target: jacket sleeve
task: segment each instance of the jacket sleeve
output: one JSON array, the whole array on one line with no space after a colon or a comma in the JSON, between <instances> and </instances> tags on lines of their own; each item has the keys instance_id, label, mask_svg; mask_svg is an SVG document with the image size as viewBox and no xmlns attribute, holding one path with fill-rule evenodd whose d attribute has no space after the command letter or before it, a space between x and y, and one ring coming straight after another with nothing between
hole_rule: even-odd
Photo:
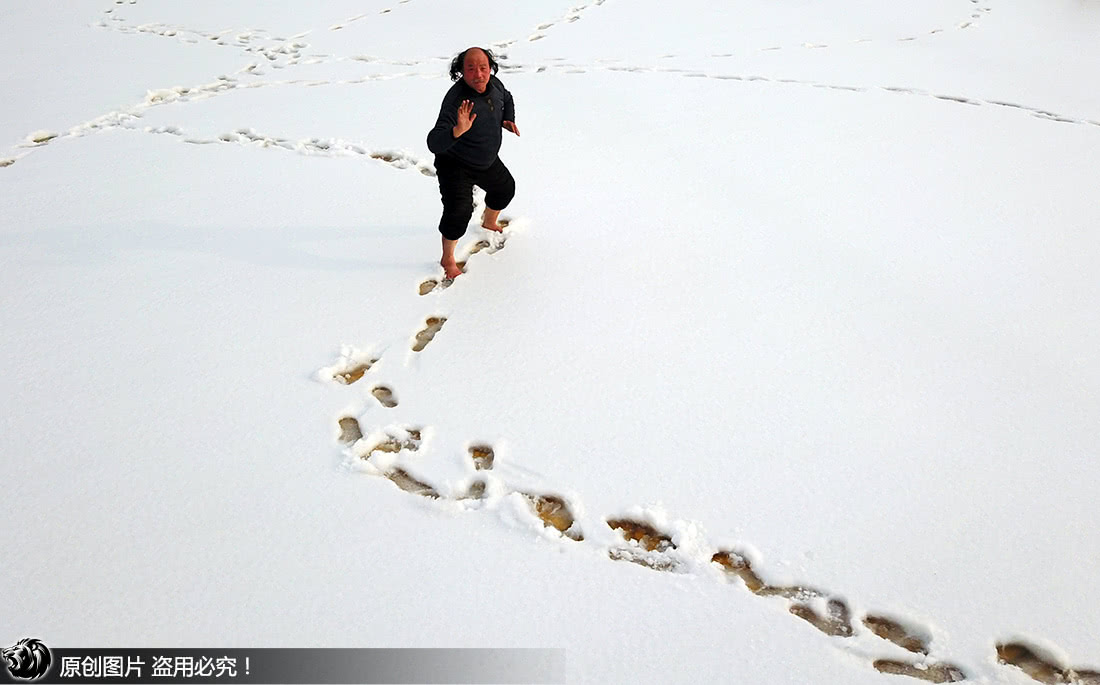
<instances>
[{"instance_id":1,"label":"jacket sleeve","mask_svg":"<svg viewBox=\"0 0 1100 685\"><path fill-rule=\"evenodd\" d=\"M515 122L515 116L514 103L512 95L505 87L504 90L504 105L503 120L508 121Z\"/></svg>"},{"instance_id":2,"label":"jacket sleeve","mask_svg":"<svg viewBox=\"0 0 1100 685\"><path fill-rule=\"evenodd\" d=\"M429 132L427 138L427 145L430 151L436 154L442 154L454 145L457 140L453 135L453 129L457 123L457 105L452 102L452 98L444 97L436 124Z\"/></svg>"}]
</instances>

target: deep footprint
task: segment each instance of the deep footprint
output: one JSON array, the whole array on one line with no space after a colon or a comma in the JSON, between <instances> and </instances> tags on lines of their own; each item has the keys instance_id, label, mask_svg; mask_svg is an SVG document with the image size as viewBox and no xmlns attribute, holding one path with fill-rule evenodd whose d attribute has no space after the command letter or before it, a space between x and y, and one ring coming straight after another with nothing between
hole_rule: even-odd
<instances>
[{"instance_id":1,"label":"deep footprint","mask_svg":"<svg viewBox=\"0 0 1100 685\"><path fill-rule=\"evenodd\" d=\"M501 233L493 232L497 235L492 241L486 240L482 240L475 244L470 253L472 255L484 249L489 249L489 254L493 254L503 249L507 241L507 236L503 231L508 228L511 222L511 218L499 218L498 223L501 229Z\"/></svg>"},{"instance_id":2,"label":"deep footprint","mask_svg":"<svg viewBox=\"0 0 1100 685\"><path fill-rule=\"evenodd\" d=\"M745 557L734 551L721 551L712 555L712 562L717 563L722 566L725 571L740 578L749 590L755 594L759 594L766 586L753 570L749 561Z\"/></svg>"},{"instance_id":3,"label":"deep footprint","mask_svg":"<svg viewBox=\"0 0 1100 685\"><path fill-rule=\"evenodd\" d=\"M40 131L29 135L26 140L35 145L42 145L60 136L59 134L47 131Z\"/></svg>"},{"instance_id":4,"label":"deep footprint","mask_svg":"<svg viewBox=\"0 0 1100 685\"><path fill-rule=\"evenodd\" d=\"M825 616L820 615L810 604L796 604L790 607L791 613L805 620L822 632L830 636L839 637L850 637L853 633L853 628L850 621L850 612L845 602L838 599L830 599L827 603Z\"/></svg>"},{"instance_id":5,"label":"deep footprint","mask_svg":"<svg viewBox=\"0 0 1100 685\"><path fill-rule=\"evenodd\" d=\"M370 448L362 459L367 460L376 452L393 453L397 453L405 450L414 452L418 450L421 442L421 433L419 429L415 428L408 428L406 431L406 437L399 437L391 435L387 435L385 439L379 442Z\"/></svg>"},{"instance_id":6,"label":"deep footprint","mask_svg":"<svg viewBox=\"0 0 1100 685\"><path fill-rule=\"evenodd\" d=\"M1018 667L1033 679L1039 682L1053 685L1066 682L1063 677L1065 671L1039 656L1028 646L1021 643L998 643L996 646L997 656L1000 663Z\"/></svg>"},{"instance_id":7,"label":"deep footprint","mask_svg":"<svg viewBox=\"0 0 1100 685\"><path fill-rule=\"evenodd\" d=\"M864 625L880 638L887 640L911 652L926 655L928 651L927 638L916 634L916 631L907 628L897 621L882 616L868 615L863 618Z\"/></svg>"},{"instance_id":8,"label":"deep footprint","mask_svg":"<svg viewBox=\"0 0 1100 685\"><path fill-rule=\"evenodd\" d=\"M485 445L475 445L470 447L468 451L474 463L476 470L489 470L493 467L495 456L492 447Z\"/></svg>"},{"instance_id":9,"label":"deep footprint","mask_svg":"<svg viewBox=\"0 0 1100 685\"><path fill-rule=\"evenodd\" d=\"M752 593L762 596L780 596L788 599L804 601L824 595L820 591L802 586L773 586L766 583L753 570L749 561L746 557L734 551L720 551L712 556L712 561L721 565L726 572L740 578Z\"/></svg>"},{"instance_id":10,"label":"deep footprint","mask_svg":"<svg viewBox=\"0 0 1100 685\"><path fill-rule=\"evenodd\" d=\"M416 352L422 351L432 340L442 327L446 321L446 317L431 317L426 320L426 327L416 335L412 350Z\"/></svg>"},{"instance_id":11,"label":"deep footprint","mask_svg":"<svg viewBox=\"0 0 1100 685\"><path fill-rule=\"evenodd\" d=\"M1034 680L1049 685L1100 685L1100 671L1085 670L1079 671L1072 668L1061 668L1050 659L1042 657L1036 648L1023 643L1000 643L996 645L997 658L1000 663L1017 667Z\"/></svg>"},{"instance_id":12,"label":"deep footprint","mask_svg":"<svg viewBox=\"0 0 1100 685\"><path fill-rule=\"evenodd\" d=\"M480 240L472 246L469 253L470 256L476 254L482 250L491 247L491 243L486 240ZM504 226L504 221L500 223Z\"/></svg>"},{"instance_id":13,"label":"deep footprint","mask_svg":"<svg viewBox=\"0 0 1100 685\"><path fill-rule=\"evenodd\" d=\"M393 468L384 475L402 490L406 492L434 499L438 499L440 495L434 488L414 478L401 468Z\"/></svg>"},{"instance_id":14,"label":"deep footprint","mask_svg":"<svg viewBox=\"0 0 1100 685\"><path fill-rule=\"evenodd\" d=\"M353 417L343 417L339 419L339 426L341 430L340 441L348 444L353 443L362 438L363 436L358 420Z\"/></svg>"},{"instance_id":15,"label":"deep footprint","mask_svg":"<svg viewBox=\"0 0 1100 685\"><path fill-rule=\"evenodd\" d=\"M471 483L471 484L466 494L458 499L478 499L476 500L484 499L486 495L486 482L478 480Z\"/></svg>"},{"instance_id":16,"label":"deep footprint","mask_svg":"<svg viewBox=\"0 0 1100 685\"><path fill-rule=\"evenodd\" d=\"M392 390L385 386L377 386L371 390L372 394L384 407L389 408L396 407L398 403L393 394Z\"/></svg>"},{"instance_id":17,"label":"deep footprint","mask_svg":"<svg viewBox=\"0 0 1100 685\"><path fill-rule=\"evenodd\" d=\"M620 532L621 536L631 545L627 547L613 548L608 550L609 557L614 560L631 562L658 571L678 571L681 565L679 561L667 555L669 551L676 549L676 545L670 537L647 523L626 519L612 519L607 521L609 527Z\"/></svg>"},{"instance_id":18,"label":"deep footprint","mask_svg":"<svg viewBox=\"0 0 1100 685\"><path fill-rule=\"evenodd\" d=\"M576 541L583 541L583 536L578 530L574 530L575 518L565 501L557 496L549 495L537 495L526 493L522 493L530 502L535 513L543 522L546 527L554 528L567 537Z\"/></svg>"},{"instance_id":19,"label":"deep footprint","mask_svg":"<svg viewBox=\"0 0 1100 685\"><path fill-rule=\"evenodd\" d=\"M877 660L872 664L879 672L888 674L903 675L935 683L945 683L960 682L966 680L964 672L959 668L950 664L942 663L927 665L920 665L891 660Z\"/></svg>"},{"instance_id":20,"label":"deep footprint","mask_svg":"<svg viewBox=\"0 0 1100 685\"><path fill-rule=\"evenodd\" d=\"M356 366L349 370L336 374L335 379L345 385L349 385L361 379L366 372L379 360L377 359L372 359Z\"/></svg>"},{"instance_id":21,"label":"deep footprint","mask_svg":"<svg viewBox=\"0 0 1100 685\"><path fill-rule=\"evenodd\" d=\"M676 547L669 537L648 524L641 522L624 519L613 519L607 521L609 527L620 532L627 541L635 542L645 550L663 552Z\"/></svg>"}]
</instances>

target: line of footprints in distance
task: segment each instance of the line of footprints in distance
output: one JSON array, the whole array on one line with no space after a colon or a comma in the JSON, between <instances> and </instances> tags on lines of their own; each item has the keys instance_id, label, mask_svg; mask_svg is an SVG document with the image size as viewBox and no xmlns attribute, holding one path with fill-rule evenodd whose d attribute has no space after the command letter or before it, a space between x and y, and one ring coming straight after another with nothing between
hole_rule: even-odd
<instances>
[{"instance_id":1,"label":"line of footprints in distance","mask_svg":"<svg viewBox=\"0 0 1100 685\"><path fill-rule=\"evenodd\" d=\"M715 551L710 560L727 578L739 581L756 596L785 599L790 613L806 621L826 635L843 639L857 634L847 602L829 593L806 585L773 585L762 579L746 552L731 549ZM962 682L968 678L963 669L955 664L929 660L931 636L928 631L909 621L869 612L860 620L869 632L915 655L912 660L876 659L871 665L882 673L908 676L932 683ZM624 544L608 549L610 559L631 562L661 572L682 572L684 563L674 554L677 547L671 536L644 521L628 518L606 519L606 525L620 533ZM996 643L997 662L1018 668L1039 683L1050 685L1100 685L1100 671L1069 668L1039 647L1017 641ZM417 453L423 440L421 426L390 427L367 443L358 419L351 415L339 418L340 441L350 453L370 464L379 454ZM584 536L568 502L558 495L536 492L520 492L544 526L571 540L582 543ZM436 488L416 478L399 466L389 466L376 471L406 493L433 499L446 499ZM492 471L496 454L491 444L475 443L466 450L476 472ZM415 337L411 347L414 352L423 351L445 324L446 317L432 315ZM349 385L361 380L378 361L376 357L347 366L332 376L338 383ZM450 499L477 500L487 497L487 480L476 477L465 492ZM392 388L376 384L370 393L383 407L392 408L399 404ZM450 279L424 281L418 290L422 296L451 285ZM495 245L486 240L476 241L466 258L490 247L495 253L504 245L503 234Z\"/></svg>"},{"instance_id":2,"label":"line of footprints in distance","mask_svg":"<svg viewBox=\"0 0 1100 685\"><path fill-rule=\"evenodd\" d=\"M144 102L127 110L109 113L62 134L43 130L28 135L19 148L41 147L57 138L71 137L118 127L136 128L132 124L144 110L155 105L226 93L242 85L253 87L296 84L307 86L361 83L390 76L376 75L345 81L299 79L288 81L238 83L237 79L222 75L216 82L191 88L181 87L151 91ZM284 37L272 36L262 29L247 29L237 34L235 43L229 43L228 30L212 34L159 24L148 24L137 27L113 26L101 21L98 25L125 31L151 31L167 36L178 36L180 31L215 41L220 45L235 45L250 53L262 53L275 67L293 66L303 60L302 52L308 45ZM591 67L617 72L659 72L680 73L686 77L723 80L772 82L863 93L872 87L819 83L797 79L703 72L677 68L653 68L616 64L620 60L597 60L610 63ZM1019 109L1041 119L1065 123L1100 126L1100 120L1079 119L1041 108L1000 100L981 100L902 87L882 86L882 91L928 97L972 106L993 105ZM292 143L288 140L262 137L247 129L240 129L234 133L223 134L217 141L185 138L190 143L236 142L281 147L307 154L325 154L335 147L343 147L345 152L363 153L361 146L339 145L334 141L311 139ZM524 65L507 63L504 51L519 39L494 42L493 47L501 51L502 70L512 72L542 72L550 69L563 70L567 73L585 73L583 65L562 64ZM397 64L420 64L425 60L389 60L363 55L336 58L330 55L310 55L308 62L354 60L387 62ZM562 23L573 23L587 9L602 4L604 0L597 0L591 4L575 6L561 19L539 24L540 31ZM149 133L168 133L183 136L177 127L145 128ZM0 168L12 166L22 155L0 158ZM237 72L257 76L260 63L255 63ZM976 6L970 19L976 19L992 9L985 6ZM126 22L112 7L105 10L116 24ZM330 28L338 31L347 23L365 18L368 14L360 14ZM391 153L384 156L371 156L396 165L405 162L396 160ZM410 160L425 174L431 174L426 165ZM826 44L804 43L800 47L823 48ZM897 39L901 41L916 40L916 35ZM718 58L734 56L727 53L709 56ZM944 32L942 28L930 31L928 35ZM389 14L393 9L382 9L379 14ZM956 28L970 27L971 22L965 22ZM543 34L537 33L528 40L542 38ZM980 5L980 0L969 0L972 5ZM124 0L116 0L114 5L124 5ZM550 58L552 63L566 58ZM136 4L136 0L125 0L130 5ZM777 46L763 50L782 49ZM870 42L869 38L855 42ZM428 286L427 293L436 287Z\"/></svg>"}]
</instances>

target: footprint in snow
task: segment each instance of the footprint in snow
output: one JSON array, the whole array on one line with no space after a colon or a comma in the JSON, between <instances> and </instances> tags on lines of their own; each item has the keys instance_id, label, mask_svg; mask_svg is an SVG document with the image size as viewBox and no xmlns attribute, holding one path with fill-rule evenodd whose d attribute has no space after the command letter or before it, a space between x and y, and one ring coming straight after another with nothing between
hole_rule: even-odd
<instances>
[{"instance_id":1,"label":"footprint in snow","mask_svg":"<svg viewBox=\"0 0 1100 685\"><path fill-rule=\"evenodd\" d=\"M1059 665L1054 657L1044 654L1040 648L1021 642L1008 642L996 644L997 659L999 663L1017 667L1034 680L1047 685L1069 684L1074 685L1100 685L1100 671L1088 670L1077 670Z\"/></svg>"},{"instance_id":2,"label":"footprint in snow","mask_svg":"<svg viewBox=\"0 0 1100 685\"><path fill-rule=\"evenodd\" d=\"M393 392L389 387L380 385L375 387L371 391L372 395L386 408L392 408L397 406L398 404Z\"/></svg>"},{"instance_id":3,"label":"footprint in snow","mask_svg":"<svg viewBox=\"0 0 1100 685\"><path fill-rule=\"evenodd\" d=\"M338 420L338 425L341 431L339 439L341 443L351 444L361 439L363 435L360 425L357 419L346 415Z\"/></svg>"},{"instance_id":4,"label":"footprint in snow","mask_svg":"<svg viewBox=\"0 0 1100 685\"><path fill-rule=\"evenodd\" d=\"M420 481L413 477L400 467L395 467L385 472L384 476L396 485L403 491L432 499L436 499L440 498L439 493L429 485Z\"/></svg>"},{"instance_id":5,"label":"footprint in snow","mask_svg":"<svg viewBox=\"0 0 1100 685\"><path fill-rule=\"evenodd\" d=\"M825 596L821 591L803 586L774 586L763 581L752 567L751 563L747 556L732 550L716 552L712 557L712 562L719 564L727 574L732 575L742 580L748 589L755 594L762 596L778 596L793 600L803 601Z\"/></svg>"},{"instance_id":6,"label":"footprint in snow","mask_svg":"<svg viewBox=\"0 0 1100 685\"><path fill-rule=\"evenodd\" d=\"M933 683L947 683L960 682L966 680L965 673L956 666L944 663L924 664L913 664L895 660L880 659L873 662L873 667L881 673L903 675Z\"/></svg>"},{"instance_id":7,"label":"footprint in snow","mask_svg":"<svg viewBox=\"0 0 1100 685\"><path fill-rule=\"evenodd\" d=\"M406 427L399 431L387 432L381 439L377 440L370 448L366 449L361 457L365 461L369 461L371 456L376 452L396 454L402 451L415 452L419 450L422 438L421 428L416 427Z\"/></svg>"},{"instance_id":8,"label":"footprint in snow","mask_svg":"<svg viewBox=\"0 0 1100 685\"><path fill-rule=\"evenodd\" d=\"M483 444L478 444L469 447L468 451L474 464L476 470L492 470L495 457L493 447Z\"/></svg>"},{"instance_id":9,"label":"footprint in snow","mask_svg":"<svg viewBox=\"0 0 1100 685\"><path fill-rule=\"evenodd\" d=\"M606 522L611 529L618 530L627 544L622 547L616 547L608 550L609 557L614 560L628 561L657 571L678 571L681 563L667 553L677 548L670 536L643 522L629 519L611 519Z\"/></svg>"},{"instance_id":10,"label":"footprint in snow","mask_svg":"<svg viewBox=\"0 0 1100 685\"><path fill-rule=\"evenodd\" d=\"M575 541L583 541L583 536L576 525L574 515L565 500L555 495L540 495L528 493L521 493L530 503L535 513L543 522L544 526L556 529L564 536Z\"/></svg>"},{"instance_id":11,"label":"footprint in snow","mask_svg":"<svg viewBox=\"0 0 1100 685\"><path fill-rule=\"evenodd\" d=\"M464 274L470 257L484 250L488 250L488 254L493 254L503 249L507 240L507 233L495 234L492 241L484 239L477 241L470 249L466 257L461 261L455 263ZM449 287L454 283L454 279L448 279L428 278L421 282L418 288L419 295L424 296L437 290L443 290ZM510 222L510 219L502 219L498 222L502 229L506 229Z\"/></svg>"},{"instance_id":12,"label":"footprint in snow","mask_svg":"<svg viewBox=\"0 0 1100 685\"><path fill-rule=\"evenodd\" d=\"M425 323L425 328L416 334L412 350L416 352L422 351L433 339L435 335L439 332L446 321L446 317L429 317Z\"/></svg>"},{"instance_id":13,"label":"footprint in snow","mask_svg":"<svg viewBox=\"0 0 1100 685\"><path fill-rule=\"evenodd\" d=\"M837 598L826 599L826 593L801 586L772 586L761 579L746 556L730 550L717 552L712 558L725 572L741 579L749 590L760 596L779 596L796 601L790 607L790 612L806 621L828 636L845 638L855 635L847 603ZM929 650L929 637L925 631L881 615L867 614L862 623L875 635L916 654L926 655ZM924 661L912 663L888 659L873 661L873 667L883 673L907 676L935 683L959 682L966 679L965 673L957 666L946 663L929 663Z\"/></svg>"},{"instance_id":14,"label":"footprint in snow","mask_svg":"<svg viewBox=\"0 0 1100 685\"><path fill-rule=\"evenodd\" d=\"M863 619L863 624L877 636L893 643L911 652L924 655L929 653L928 643L930 639L928 635L912 626L908 626L896 620L884 616L868 614Z\"/></svg>"},{"instance_id":15,"label":"footprint in snow","mask_svg":"<svg viewBox=\"0 0 1100 685\"><path fill-rule=\"evenodd\" d=\"M365 374L379 359L374 358L367 361L361 362L343 371L339 372L334 375L334 379L345 385L349 385L361 379Z\"/></svg>"},{"instance_id":16,"label":"footprint in snow","mask_svg":"<svg viewBox=\"0 0 1100 685\"><path fill-rule=\"evenodd\" d=\"M853 629L850 619L850 611L846 603L839 599L834 598L827 601L824 614L820 613L809 603L798 603L790 607L789 612L803 619L827 635L837 637L849 637L853 635Z\"/></svg>"},{"instance_id":17,"label":"footprint in snow","mask_svg":"<svg viewBox=\"0 0 1100 685\"><path fill-rule=\"evenodd\" d=\"M362 452L360 457L363 461L372 462L372 457L378 453L396 454L404 451L417 452L420 446L422 437L421 429L417 427L406 427L401 429L388 431L381 439L376 440L374 444ZM416 478L403 468L398 466L390 466L383 470L380 475L393 483L403 491L432 499L440 499L440 494L433 487ZM372 463L375 467L379 465Z\"/></svg>"}]
</instances>

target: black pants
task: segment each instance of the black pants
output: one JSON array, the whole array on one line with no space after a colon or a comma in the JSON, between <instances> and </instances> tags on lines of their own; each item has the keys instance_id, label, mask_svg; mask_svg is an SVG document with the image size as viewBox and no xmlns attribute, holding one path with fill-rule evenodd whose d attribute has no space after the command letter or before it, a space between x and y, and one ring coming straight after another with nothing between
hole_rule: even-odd
<instances>
[{"instance_id":1,"label":"black pants","mask_svg":"<svg viewBox=\"0 0 1100 685\"><path fill-rule=\"evenodd\" d=\"M491 210L502 210L510 203L515 193L514 179L507 168L498 157L488 169L480 170L466 166L456 159L444 156L436 156L435 161L443 210L439 225L439 231L447 240L457 240L463 236L473 213L473 186L477 185L486 191L485 204Z\"/></svg>"}]
</instances>

